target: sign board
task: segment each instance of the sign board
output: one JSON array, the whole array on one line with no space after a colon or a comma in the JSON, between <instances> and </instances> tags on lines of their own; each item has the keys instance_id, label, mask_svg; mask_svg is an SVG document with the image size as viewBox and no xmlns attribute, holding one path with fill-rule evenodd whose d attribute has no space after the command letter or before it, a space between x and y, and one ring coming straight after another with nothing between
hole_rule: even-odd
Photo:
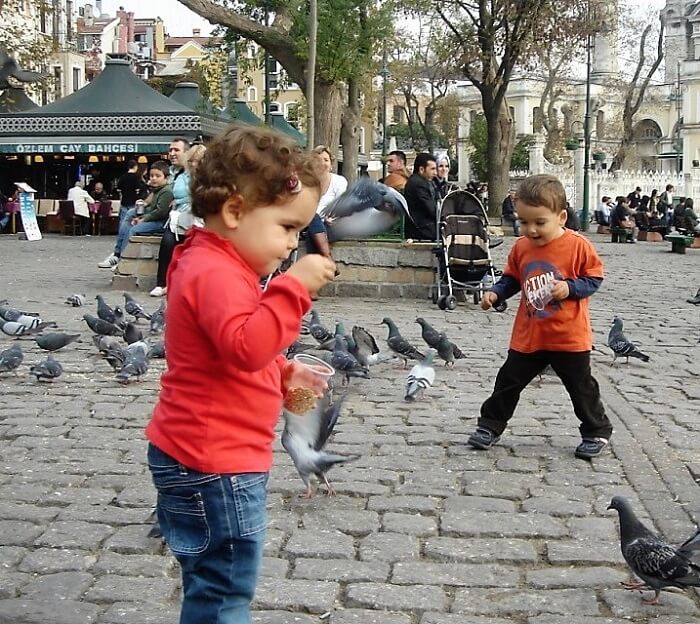
<instances>
[{"instance_id":1,"label":"sign board","mask_svg":"<svg viewBox=\"0 0 700 624\"><path fill-rule=\"evenodd\" d=\"M38 225L34 204L34 193L37 191L25 183L14 183L20 190L19 198L20 208L20 215L27 240L32 241L42 239L42 235Z\"/></svg>"},{"instance_id":2,"label":"sign board","mask_svg":"<svg viewBox=\"0 0 700 624\"><path fill-rule=\"evenodd\" d=\"M34 143L0 144L0 153L17 154L113 154L122 154L129 155L166 153L169 147L169 142L157 143L117 142L106 141L97 143Z\"/></svg>"}]
</instances>

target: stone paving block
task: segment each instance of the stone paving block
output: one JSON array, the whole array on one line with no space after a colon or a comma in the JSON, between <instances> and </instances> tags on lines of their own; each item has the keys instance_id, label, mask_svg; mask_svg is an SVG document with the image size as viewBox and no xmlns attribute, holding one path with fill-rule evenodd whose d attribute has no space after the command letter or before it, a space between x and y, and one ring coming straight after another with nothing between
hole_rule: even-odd
<instances>
[{"instance_id":1,"label":"stone paving block","mask_svg":"<svg viewBox=\"0 0 700 624\"><path fill-rule=\"evenodd\" d=\"M11 568L19 563L29 551L25 548L17 546L0 546L0 570Z\"/></svg>"},{"instance_id":2,"label":"stone paving block","mask_svg":"<svg viewBox=\"0 0 700 624\"><path fill-rule=\"evenodd\" d=\"M444 500L444 509L449 512L495 512L512 513L516 512L516 506L515 502L504 498L476 496L452 496Z\"/></svg>"},{"instance_id":3,"label":"stone paving block","mask_svg":"<svg viewBox=\"0 0 700 624\"><path fill-rule=\"evenodd\" d=\"M389 580L390 568L388 563L373 561L304 559L299 558L294 561L293 578L316 580L323 580L343 582L381 582Z\"/></svg>"},{"instance_id":4,"label":"stone paving block","mask_svg":"<svg viewBox=\"0 0 700 624\"><path fill-rule=\"evenodd\" d=\"M84 571L90 568L97 560L97 556L85 550L74 550L54 548L40 548L28 553L23 559L21 563L18 567L20 571L37 574L49 574L68 571Z\"/></svg>"},{"instance_id":5,"label":"stone paving block","mask_svg":"<svg viewBox=\"0 0 700 624\"><path fill-rule=\"evenodd\" d=\"M253 605L254 609L270 610L306 611L310 613L322 614L331 610L339 590L338 583L321 581L260 578L258 584Z\"/></svg>"},{"instance_id":6,"label":"stone paving block","mask_svg":"<svg viewBox=\"0 0 700 624\"><path fill-rule=\"evenodd\" d=\"M441 588L433 586L417 585L398 586L389 584L371 583L357 583L348 585L346 595L346 606L353 608L357 608L400 611L425 611L429 610L444 611L448 604L448 596Z\"/></svg>"},{"instance_id":7,"label":"stone paving block","mask_svg":"<svg viewBox=\"0 0 700 624\"><path fill-rule=\"evenodd\" d=\"M0 521L0 545L5 546L30 546L38 536L43 532L40 526L32 524L28 522L4 520L6 521Z\"/></svg>"},{"instance_id":8,"label":"stone paving block","mask_svg":"<svg viewBox=\"0 0 700 624\"><path fill-rule=\"evenodd\" d=\"M580 542L562 541L547 541L546 546L546 553L548 561L553 564L560 564L583 565L604 563L609 564L625 564L620 550L619 543Z\"/></svg>"},{"instance_id":9,"label":"stone paving block","mask_svg":"<svg viewBox=\"0 0 700 624\"><path fill-rule=\"evenodd\" d=\"M106 525L76 521L49 523L47 530L34 540L35 546L61 547L91 550L97 548L107 537L113 533L113 529Z\"/></svg>"},{"instance_id":10,"label":"stone paving block","mask_svg":"<svg viewBox=\"0 0 700 624\"><path fill-rule=\"evenodd\" d=\"M391 532L400 533L422 537L436 535L438 531L436 518L424 516L417 514L403 514L387 512L383 515L382 522L382 530L386 532Z\"/></svg>"},{"instance_id":11,"label":"stone paving block","mask_svg":"<svg viewBox=\"0 0 700 624\"><path fill-rule=\"evenodd\" d=\"M179 579L146 577L134 577L114 575L105 575L98 578L92 587L84 596L87 601L101 604L106 603L129 602L142 602L169 603L177 598L179 591Z\"/></svg>"},{"instance_id":12,"label":"stone paving block","mask_svg":"<svg viewBox=\"0 0 700 624\"><path fill-rule=\"evenodd\" d=\"M618 531L615 523L612 519L602 518L572 518L568 519L566 523L572 538L579 540L606 541L610 542L618 538Z\"/></svg>"},{"instance_id":13,"label":"stone paving block","mask_svg":"<svg viewBox=\"0 0 700 624\"><path fill-rule=\"evenodd\" d=\"M113 552L102 552L95 564L91 567L91 571L98 576L105 575L152 577L163 577L175 572L177 564L173 556L160 556L144 554L121 554Z\"/></svg>"},{"instance_id":14,"label":"stone paving block","mask_svg":"<svg viewBox=\"0 0 700 624\"><path fill-rule=\"evenodd\" d=\"M140 525L133 525L117 528L114 532L104 543L104 549L123 554L157 554L162 550L161 540L148 537L148 533L150 529L151 524L144 524Z\"/></svg>"},{"instance_id":15,"label":"stone paving block","mask_svg":"<svg viewBox=\"0 0 700 624\"><path fill-rule=\"evenodd\" d=\"M379 516L376 512L360 510L334 509L324 509L317 512L304 514L302 518L303 526L308 529L321 529L323 530L334 529L357 537L366 535L378 529L380 525Z\"/></svg>"},{"instance_id":16,"label":"stone paving block","mask_svg":"<svg viewBox=\"0 0 700 624\"><path fill-rule=\"evenodd\" d=\"M474 614L503 616L508 615L531 616L543 613L567 614L574 613L578 615L599 615L599 611L596 596L593 591L580 589L532 590L525 592L507 589L457 589L451 612Z\"/></svg>"},{"instance_id":17,"label":"stone paving block","mask_svg":"<svg viewBox=\"0 0 700 624\"><path fill-rule=\"evenodd\" d=\"M81 598L86 590L93 584L94 578L92 574L85 572L75 572L71 571L51 574L45 574L36 578L22 587L21 591L23 596L30 598L39 600L52 598L58 600L77 600Z\"/></svg>"},{"instance_id":18,"label":"stone paving block","mask_svg":"<svg viewBox=\"0 0 700 624\"><path fill-rule=\"evenodd\" d=\"M551 567L526 571L526 583L538 589L548 589L574 587L586 588L591 587L604 587L611 588L617 586L621 582L629 580L629 574L624 571L603 566L589 567Z\"/></svg>"},{"instance_id":19,"label":"stone paving block","mask_svg":"<svg viewBox=\"0 0 700 624\"><path fill-rule=\"evenodd\" d=\"M51 598L38 600L34 599L20 598L8 600L0 600L0 624L93 624L97 622L99 610L96 605L83 602L68 600L58 600Z\"/></svg>"},{"instance_id":20,"label":"stone paving block","mask_svg":"<svg viewBox=\"0 0 700 624\"><path fill-rule=\"evenodd\" d=\"M252 611L252 618L253 624L319 624L319 620L318 616L314 616L301 613L293 613L286 611Z\"/></svg>"},{"instance_id":21,"label":"stone paving block","mask_svg":"<svg viewBox=\"0 0 700 624\"><path fill-rule=\"evenodd\" d=\"M9 599L16 597L20 594L21 589L29 583L33 579L32 575L14 572L15 571L2 570L0 573L0 600Z\"/></svg>"},{"instance_id":22,"label":"stone paving block","mask_svg":"<svg viewBox=\"0 0 700 624\"><path fill-rule=\"evenodd\" d=\"M610 589L604 591L602 595L604 602L610 610L612 614L618 617L637 618L649 615L649 606L642 603L642 596L648 598L653 597L653 591L645 591L641 594L636 591L629 591L618 589ZM660 598L660 604L653 607L654 616L669 615L676 615L688 618L692 616L697 620L700 613L695 603L689 598L689 594L667 591L663 591Z\"/></svg>"},{"instance_id":23,"label":"stone paving block","mask_svg":"<svg viewBox=\"0 0 700 624\"><path fill-rule=\"evenodd\" d=\"M527 624L617 624L621 621L617 618L600 616L582 616L573 614L566 616L562 616L547 614L527 618ZM663 624L659 619L653 618L653 624ZM628 621L627 619L622 621Z\"/></svg>"},{"instance_id":24,"label":"stone paving block","mask_svg":"<svg viewBox=\"0 0 700 624\"><path fill-rule=\"evenodd\" d=\"M555 498L535 497L524 500L522 504L523 511L547 514L556 517L585 516L590 515L592 511L590 503L577 501L567 501Z\"/></svg>"},{"instance_id":25,"label":"stone paving block","mask_svg":"<svg viewBox=\"0 0 700 624\"><path fill-rule=\"evenodd\" d=\"M104 613L100 617L99 624L173 624L179 620L179 605L171 605L153 604L145 601L140 603L136 602L118 602L110 605Z\"/></svg>"},{"instance_id":26,"label":"stone paving block","mask_svg":"<svg viewBox=\"0 0 700 624\"><path fill-rule=\"evenodd\" d=\"M289 563L287 560L273 557L263 557L262 566L260 572L261 576L284 578L286 577L289 569Z\"/></svg>"},{"instance_id":27,"label":"stone paving block","mask_svg":"<svg viewBox=\"0 0 700 624\"><path fill-rule=\"evenodd\" d=\"M398 562L393 565L393 571L391 577L391 582L403 585L417 584L477 587L514 587L518 585L520 573L517 569L499 565L485 564L478 565L473 564L413 562Z\"/></svg>"},{"instance_id":28,"label":"stone paving block","mask_svg":"<svg viewBox=\"0 0 700 624\"><path fill-rule=\"evenodd\" d=\"M528 537L532 538L561 537L568 535L566 527L562 520L544 514L530 513L502 513L447 511L441 515L441 533L448 535L468 535L483 536L494 535L504 537Z\"/></svg>"},{"instance_id":29,"label":"stone paving block","mask_svg":"<svg viewBox=\"0 0 700 624\"><path fill-rule=\"evenodd\" d=\"M18 484L13 482L6 485L0 486L0 500L14 502L37 503L51 488L45 484Z\"/></svg>"},{"instance_id":30,"label":"stone paving block","mask_svg":"<svg viewBox=\"0 0 700 624\"><path fill-rule=\"evenodd\" d=\"M266 531L266 539L264 549L264 555L269 556L277 556L280 554L283 542L287 539L287 534L283 531L272 529Z\"/></svg>"},{"instance_id":31,"label":"stone paving block","mask_svg":"<svg viewBox=\"0 0 700 624\"><path fill-rule=\"evenodd\" d=\"M293 556L308 557L315 557L329 559L354 559L355 550L352 536L336 531L311 530L307 529L295 529L283 550Z\"/></svg>"},{"instance_id":32,"label":"stone paving block","mask_svg":"<svg viewBox=\"0 0 700 624\"><path fill-rule=\"evenodd\" d=\"M524 562L534 563L538 558L535 548L529 541L522 539L499 539L469 538L433 537L426 540L423 549L424 557L440 561L475 562Z\"/></svg>"},{"instance_id":33,"label":"stone paving block","mask_svg":"<svg viewBox=\"0 0 700 624\"><path fill-rule=\"evenodd\" d=\"M461 614L435 613L424 613L419 624L512 624L514 620L506 619L475 616L468 616Z\"/></svg>"},{"instance_id":34,"label":"stone paving block","mask_svg":"<svg viewBox=\"0 0 700 624\"><path fill-rule=\"evenodd\" d=\"M409 559L417 559L419 555L419 543L416 537L398 533L393 533L379 532L361 539L359 546L359 555L361 560L366 561L374 561L391 562Z\"/></svg>"},{"instance_id":35,"label":"stone paving block","mask_svg":"<svg viewBox=\"0 0 700 624\"><path fill-rule=\"evenodd\" d=\"M410 615L405 614L393 613L386 611L374 611L363 609L346 609L344 610L337 610L332 613L330 619L330 624L411 624L412 620Z\"/></svg>"},{"instance_id":36,"label":"stone paving block","mask_svg":"<svg viewBox=\"0 0 700 624\"><path fill-rule=\"evenodd\" d=\"M529 489L541 483L543 478L537 475L527 474L473 471L464 473L462 478L464 494L471 496L497 497L514 500L520 500L525 498Z\"/></svg>"},{"instance_id":37,"label":"stone paving block","mask_svg":"<svg viewBox=\"0 0 700 624\"><path fill-rule=\"evenodd\" d=\"M76 503L62 509L58 515L56 520L63 521L79 520L87 522L103 524L113 526L136 525L142 525L146 524L152 510L151 508L131 509L124 508L113 505L84 505L80 503ZM124 476L117 476L119 480L124 481Z\"/></svg>"},{"instance_id":38,"label":"stone paving block","mask_svg":"<svg viewBox=\"0 0 700 624\"><path fill-rule=\"evenodd\" d=\"M438 505L438 500L434 498L415 496L394 496L388 497L380 496L370 497L368 504L368 509L374 511L387 511L409 513L414 513L429 512L435 510Z\"/></svg>"}]
</instances>

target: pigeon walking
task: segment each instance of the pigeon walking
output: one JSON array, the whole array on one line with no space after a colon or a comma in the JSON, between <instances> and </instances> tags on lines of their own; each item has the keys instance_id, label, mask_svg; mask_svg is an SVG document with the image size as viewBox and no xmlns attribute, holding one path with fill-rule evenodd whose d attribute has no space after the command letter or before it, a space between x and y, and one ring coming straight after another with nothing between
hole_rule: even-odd
<instances>
[{"instance_id":1,"label":"pigeon walking","mask_svg":"<svg viewBox=\"0 0 700 624\"><path fill-rule=\"evenodd\" d=\"M97 317L109 323L113 324L117 324L117 318L114 311L104 300L103 295L96 295L97 307Z\"/></svg>"},{"instance_id":2,"label":"pigeon walking","mask_svg":"<svg viewBox=\"0 0 700 624\"><path fill-rule=\"evenodd\" d=\"M80 307L86 304L87 298L85 294L75 293L66 298L65 303L74 307Z\"/></svg>"},{"instance_id":3,"label":"pigeon walking","mask_svg":"<svg viewBox=\"0 0 700 624\"><path fill-rule=\"evenodd\" d=\"M608 507L619 513L621 549L624 558L632 571L644 582L634 582L622 583L626 589L637 590L648 587L654 590L655 594L651 599L642 599L643 604L658 605L660 593L665 587L674 587L682 589L689 587L700 587L700 567L690 560L691 553L700 547L700 530L695 535L678 547L670 545L642 524L635 515L628 501L623 496L615 496Z\"/></svg>"},{"instance_id":4,"label":"pigeon walking","mask_svg":"<svg viewBox=\"0 0 700 624\"><path fill-rule=\"evenodd\" d=\"M433 367L433 360L436 352L433 348L429 348L426 353L425 358L419 363L413 366L407 377L405 395L404 397L406 401L412 402L424 394L425 389L431 387L434 382L435 376L435 371Z\"/></svg>"},{"instance_id":5,"label":"pigeon walking","mask_svg":"<svg viewBox=\"0 0 700 624\"><path fill-rule=\"evenodd\" d=\"M81 334L48 333L36 337L35 341L40 348L49 351L56 351L79 339Z\"/></svg>"},{"instance_id":6,"label":"pigeon walking","mask_svg":"<svg viewBox=\"0 0 700 624\"><path fill-rule=\"evenodd\" d=\"M398 329L392 319L385 317L381 323L388 326L389 332L387 343L388 347L404 361L405 368L409 359L413 359L419 361L423 360L425 356L414 346L402 337Z\"/></svg>"},{"instance_id":7,"label":"pigeon walking","mask_svg":"<svg viewBox=\"0 0 700 624\"><path fill-rule=\"evenodd\" d=\"M421 327L421 332L423 340L431 347L437 350L441 339L442 332L440 332L430 325L424 318L419 317L415 320ZM451 342L454 358L455 359L465 359L466 356L457 345Z\"/></svg>"},{"instance_id":8,"label":"pigeon walking","mask_svg":"<svg viewBox=\"0 0 700 624\"><path fill-rule=\"evenodd\" d=\"M613 352L614 357L611 366L613 365L618 356L623 356L627 358L626 362L628 363L630 357L638 358L645 362L649 361L649 356L643 353L631 342L626 338L622 331L623 327L623 321L618 317L614 317L613 322L608 337L608 345Z\"/></svg>"},{"instance_id":9,"label":"pigeon walking","mask_svg":"<svg viewBox=\"0 0 700 624\"><path fill-rule=\"evenodd\" d=\"M336 494L326 476L327 471L335 465L358 459L359 455L347 456L325 452L324 448L334 428L340 413L344 398L331 404L328 391L323 397L310 412L302 416L293 413L285 409L283 413L285 420L285 425L281 438L282 445L290 456L302 480L306 487L305 496L310 499L314 494L310 478L315 475L319 481L323 481L327 488L327 496Z\"/></svg>"},{"instance_id":10,"label":"pigeon walking","mask_svg":"<svg viewBox=\"0 0 700 624\"><path fill-rule=\"evenodd\" d=\"M0 373L15 371L21 365L24 356L21 348L19 344L16 344L0 352Z\"/></svg>"},{"instance_id":11,"label":"pigeon walking","mask_svg":"<svg viewBox=\"0 0 700 624\"><path fill-rule=\"evenodd\" d=\"M125 304L124 308L127 314L132 315L137 321L140 317L147 320L151 320L151 315L145 311L142 305L135 300L129 293L124 292L123 295L125 300Z\"/></svg>"},{"instance_id":12,"label":"pigeon walking","mask_svg":"<svg viewBox=\"0 0 700 624\"><path fill-rule=\"evenodd\" d=\"M82 318L83 318L89 327L94 333L107 336L122 335L123 333L122 329L112 323L103 320L88 314L84 314Z\"/></svg>"},{"instance_id":13,"label":"pigeon walking","mask_svg":"<svg viewBox=\"0 0 700 624\"><path fill-rule=\"evenodd\" d=\"M30 373L36 376L37 381L45 380L52 381L60 376L63 372L63 367L58 361L54 359L53 355L49 354L45 360L35 365L30 368Z\"/></svg>"},{"instance_id":14,"label":"pigeon walking","mask_svg":"<svg viewBox=\"0 0 700 624\"><path fill-rule=\"evenodd\" d=\"M454 350L454 345L447 337L444 333L441 333L436 348L439 357L445 361L445 367L453 367L455 359Z\"/></svg>"}]
</instances>

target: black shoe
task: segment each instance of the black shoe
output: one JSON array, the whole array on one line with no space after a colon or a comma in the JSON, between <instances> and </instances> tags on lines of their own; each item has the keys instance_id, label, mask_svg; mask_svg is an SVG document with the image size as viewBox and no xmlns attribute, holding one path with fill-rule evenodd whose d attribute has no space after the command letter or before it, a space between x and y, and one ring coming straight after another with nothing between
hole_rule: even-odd
<instances>
[{"instance_id":1,"label":"black shoe","mask_svg":"<svg viewBox=\"0 0 700 624\"><path fill-rule=\"evenodd\" d=\"M699 288L695 296L686 300L688 303L695 304L700 304L700 290Z\"/></svg>"},{"instance_id":2,"label":"black shoe","mask_svg":"<svg viewBox=\"0 0 700 624\"><path fill-rule=\"evenodd\" d=\"M575 450L575 457L583 459L590 459L599 456L608 443L608 440L604 438L583 438L581 442Z\"/></svg>"},{"instance_id":3,"label":"black shoe","mask_svg":"<svg viewBox=\"0 0 700 624\"><path fill-rule=\"evenodd\" d=\"M500 437L493 432L483 427L477 427L475 431L470 436L468 440L469 445L476 449L483 450L487 450L499 441Z\"/></svg>"}]
</instances>

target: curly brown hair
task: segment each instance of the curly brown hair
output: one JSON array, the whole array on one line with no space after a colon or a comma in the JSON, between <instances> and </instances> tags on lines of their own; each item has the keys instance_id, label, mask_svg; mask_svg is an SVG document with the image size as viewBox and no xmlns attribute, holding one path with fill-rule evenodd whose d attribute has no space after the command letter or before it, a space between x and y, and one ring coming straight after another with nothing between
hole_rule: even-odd
<instances>
[{"instance_id":1,"label":"curly brown hair","mask_svg":"<svg viewBox=\"0 0 700 624\"><path fill-rule=\"evenodd\" d=\"M200 217L218 213L225 202L235 194L241 195L248 209L280 202L292 194L295 185L289 181L295 175L304 187L317 189L320 197L320 174L318 162L313 156L302 151L296 143L276 130L241 124L232 124L226 131L211 142L192 176L190 186L192 213Z\"/></svg>"},{"instance_id":2,"label":"curly brown hair","mask_svg":"<svg viewBox=\"0 0 700 624\"><path fill-rule=\"evenodd\" d=\"M555 176L546 174L539 174L525 178L519 185L517 189L516 199L530 206L544 206L552 212L558 214L566 209L566 192L561 182Z\"/></svg>"}]
</instances>

